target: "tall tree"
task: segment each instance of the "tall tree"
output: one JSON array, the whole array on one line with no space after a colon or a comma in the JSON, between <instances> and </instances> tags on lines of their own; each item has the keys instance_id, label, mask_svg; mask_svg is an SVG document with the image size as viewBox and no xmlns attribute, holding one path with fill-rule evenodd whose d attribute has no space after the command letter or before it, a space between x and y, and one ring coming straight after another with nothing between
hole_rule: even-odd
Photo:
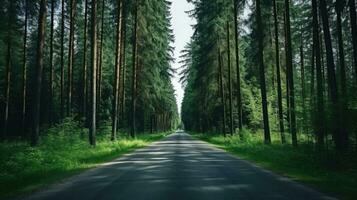
<instances>
[{"instance_id":1,"label":"tall tree","mask_svg":"<svg viewBox=\"0 0 357 200\"><path fill-rule=\"evenodd\" d=\"M112 132L111 139L112 141L116 139L117 126L118 122L118 115L119 101L119 97L120 73L121 57L122 59L121 53L122 47L121 49L122 41L122 21L123 23L122 14L123 7L122 2L122 0L118 0L118 6L117 23L116 44L115 65L115 71L113 96L114 96L113 102L112 123Z\"/></svg>"},{"instance_id":2,"label":"tall tree","mask_svg":"<svg viewBox=\"0 0 357 200\"><path fill-rule=\"evenodd\" d=\"M278 105L279 128L281 136L281 142L284 144L286 141L284 133L284 121L283 116L282 97L282 93L281 78L280 65L279 36L279 28L277 12L277 5L276 0L273 0L274 23L275 47L276 74L277 83Z\"/></svg>"},{"instance_id":3,"label":"tall tree","mask_svg":"<svg viewBox=\"0 0 357 200\"><path fill-rule=\"evenodd\" d=\"M40 3L40 7L38 25L38 38L37 45L36 68L36 72L34 86L34 90L33 113L33 123L31 139L31 145L34 146L38 144L39 136L40 115L41 99L42 78L43 74L43 70L44 50L45 36L46 8L46 0L41 0Z\"/></svg>"},{"instance_id":4,"label":"tall tree","mask_svg":"<svg viewBox=\"0 0 357 200\"><path fill-rule=\"evenodd\" d=\"M238 126L241 131L243 127L242 109L242 105L241 88L241 81L240 68L239 61L240 63L239 56L239 42L238 17L239 19L238 12L238 1L236 0L234 0L234 20L235 40L235 47L236 65L237 91L237 100L238 120Z\"/></svg>"},{"instance_id":5,"label":"tall tree","mask_svg":"<svg viewBox=\"0 0 357 200\"><path fill-rule=\"evenodd\" d=\"M337 22L336 26L338 43L339 64L340 72L341 95L341 101L343 101L343 106L345 109L346 105L347 93L346 79L346 75L345 56L344 47L343 43L342 24L341 14L342 14L344 7L344 1L342 0L337 0L335 5L336 17L336 22Z\"/></svg>"},{"instance_id":6,"label":"tall tree","mask_svg":"<svg viewBox=\"0 0 357 200\"><path fill-rule=\"evenodd\" d=\"M230 134L233 135L234 133L234 126L233 109L233 105L232 82L231 62L230 47L230 28L229 21L227 21L227 30L226 28L227 34L227 58L228 76L228 81L229 99L229 105L230 129Z\"/></svg>"},{"instance_id":7,"label":"tall tree","mask_svg":"<svg viewBox=\"0 0 357 200\"><path fill-rule=\"evenodd\" d=\"M68 61L68 69L67 71L68 75L67 94L67 116L71 116L72 110L73 82L73 66L74 60L73 62L74 56L74 35L75 21L76 4L76 0L70 0L70 25L69 42Z\"/></svg>"},{"instance_id":8,"label":"tall tree","mask_svg":"<svg viewBox=\"0 0 357 200\"><path fill-rule=\"evenodd\" d=\"M98 55L98 65L97 74L98 72L97 79L98 79L97 84L98 90L97 88L98 93L97 102L97 108L99 111L102 98L102 83L103 59L103 52L104 46L103 48L104 42L104 26L105 4L105 0L102 0L101 11L101 20L100 37L100 41Z\"/></svg>"},{"instance_id":9,"label":"tall tree","mask_svg":"<svg viewBox=\"0 0 357 200\"><path fill-rule=\"evenodd\" d=\"M92 68L91 73L91 117L90 122L89 141L90 145L95 146L96 146L96 102L97 98L96 91L97 85L96 87L97 81L96 73L97 71L97 61L96 63L97 57L97 7L97 2L96 0L92 0L91 5L91 64Z\"/></svg>"},{"instance_id":10,"label":"tall tree","mask_svg":"<svg viewBox=\"0 0 357 200\"><path fill-rule=\"evenodd\" d=\"M325 0L320 0L320 10L322 18L323 31L326 50L327 72L328 80L328 84L330 95L329 95L332 106L332 118L333 134L335 145L338 150L343 150L347 148L348 143L348 139L347 132L344 130L345 128L341 126L341 121L343 116L340 109L339 97L336 78L335 69L334 57L331 38L329 21L327 7Z\"/></svg>"},{"instance_id":11,"label":"tall tree","mask_svg":"<svg viewBox=\"0 0 357 200\"><path fill-rule=\"evenodd\" d=\"M322 150L324 146L325 126L324 114L325 112L324 108L323 89L323 81L322 67L321 60L320 37L319 24L318 9L317 0L312 0L312 4L313 24L313 54L315 55L316 73L316 86L317 84L316 101L317 105L316 106L316 113L319 113L320 116L316 117L315 116L316 120L315 131L317 135L318 145L318 149Z\"/></svg>"},{"instance_id":12,"label":"tall tree","mask_svg":"<svg viewBox=\"0 0 357 200\"><path fill-rule=\"evenodd\" d=\"M62 0L61 9L61 46L60 55L61 53L60 60L61 65L60 84L60 107L61 119L63 119L64 115L64 87L65 89L64 82L64 44L65 26L65 0Z\"/></svg>"},{"instance_id":13,"label":"tall tree","mask_svg":"<svg viewBox=\"0 0 357 200\"><path fill-rule=\"evenodd\" d=\"M131 135L132 137L136 137L136 115L137 87L137 79L138 51L138 46L137 42L138 38L138 6L139 8L138 0L135 0L134 12L134 16L133 35L133 43L132 48L133 46L132 57L132 63L133 67L132 72L132 89L131 108Z\"/></svg>"},{"instance_id":14,"label":"tall tree","mask_svg":"<svg viewBox=\"0 0 357 200\"><path fill-rule=\"evenodd\" d=\"M12 32L14 9L14 2L11 0L9 2L8 12L8 16L7 45L6 65L5 76L6 74L5 81L5 103L4 120L4 124L3 137L5 138L8 131L9 112L10 96L11 79L12 53Z\"/></svg>"},{"instance_id":15,"label":"tall tree","mask_svg":"<svg viewBox=\"0 0 357 200\"><path fill-rule=\"evenodd\" d=\"M289 0L285 0L285 17L286 23L285 21L286 40L285 38L286 46L286 64L287 70L288 86L289 88L288 93L289 103L290 125L290 129L292 137L292 143L294 147L297 147L297 142L296 125L295 104L294 75L293 76L294 69L293 71L292 56L291 36L290 17L290 2Z\"/></svg>"},{"instance_id":16,"label":"tall tree","mask_svg":"<svg viewBox=\"0 0 357 200\"><path fill-rule=\"evenodd\" d=\"M52 123L53 123L53 118L54 100L54 60L53 62L54 46L53 42L54 38L54 24L55 6L55 0L51 0L51 14L50 41L50 60L49 62L50 68L49 75L50 73L49 82L49 109L48 107L49 115L49 122Z\"/></svg>"},{"instance_id":17,"label":"tall tree","mask_svg":"<svg viewBox=\"0 0 357 200\"><path fill-rule=\"evenodd\" d=\"M262 107L263 114L264 130L264 141L267 145L271 143L270 130L269 126L268 109L267 100L266 89L265 72L264 59L263 61L264 56L263 51L264 46L263 41L263 32L261 14L261 5L260 0L255 0L256 6L256 17L258 40L258 59L260 75L260 85L261 89Z\"/></svg>"},{"instance_id":18,"label":"tall tree","mask_svg":"<svg viewBox=\"0 0 357 200\"><path fill-rule=\"evenodd\" d=\"M85 0L84 20L83 45L83 58L82 81L82 117L86 118L87 116L87 92L88 91L87 80L87 39L88 13L88 0Z\"/></svg>"},{"instance_id":19,"label":"tall tree","mask_svg":"<svg viewBox=\"0 0 357 200\"><path fill-rule=\"evenodd\" d=\"M22 116L21 123L22 133L23 135L25 131L26 117L26 109L27 85L27 45L28 25L28 15L29 11L28 10L29 4L28 0L25 0L25 18L24 25L23 52L23 58L22 63L23 61L22 70Z\"/></svg>"},{"instance_id":20,"label":"tall tree","mask_svg":"<svg viewBox=\"0 0 357 200\"><path fill-rule=\"evenodd\" d=\"M219 75L219 79L221 99L222 109L221 111L222 115L222 132L226 137L226 109L225 102L226 102L225 98L224 83L223 85L224 80L222 62L222 58L221 51L222 50L218 49L218 57Z\"/></svg>"}]
</instances>

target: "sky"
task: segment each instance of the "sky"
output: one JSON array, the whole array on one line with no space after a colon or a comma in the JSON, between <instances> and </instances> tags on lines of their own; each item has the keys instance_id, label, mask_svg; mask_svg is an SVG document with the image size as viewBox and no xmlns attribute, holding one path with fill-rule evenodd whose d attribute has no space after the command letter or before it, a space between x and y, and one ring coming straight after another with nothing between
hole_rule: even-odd
<instances>
[{"instance_id":1,"label":"sky","mask_svg":"<svg viewBox=\"0 0 357 200\"><path fill-rule=\"evenodd\" d=\"M175 61L172 66L175 70L181 67L179 63L179 59L180 53L183 50L185 45L189 42L191 37L193 33L193 30L191 26L196 22L192 19L184 12L193 9L193 5L189 3L185 0L172 0L171 12L172 16L172 22L171 20L173 30L175 37L175 41L173 45L175 49L174 53ZM176 99L179 111L181 114L181 105L184 94L184 89L179 82L179 75L178 75L181 70L177 70L177 72L172 79L172 83L175 89L176 95Z\"/></svg>"}]
</instances>

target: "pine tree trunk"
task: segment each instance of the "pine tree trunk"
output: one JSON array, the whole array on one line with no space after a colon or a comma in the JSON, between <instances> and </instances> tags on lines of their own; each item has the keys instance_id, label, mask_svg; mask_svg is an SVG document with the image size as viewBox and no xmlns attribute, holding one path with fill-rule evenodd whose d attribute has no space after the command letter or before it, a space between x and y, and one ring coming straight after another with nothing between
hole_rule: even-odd
<instances>
[{"instance_id":1,"label":"pine tree trunk","mask_svg":"<svg viewBox=\"0 0 357 200\"><path fill-rule=\"evenodd\" d=\"M305 101L306 97L305 86L305 77L304 52L303 45L304 45L302 33L302 29L301 31L301 36L300 53L300 60L301 84L301 94L302 118L302 126L301 126L304 133L307 133L306 126L307 128L306 121L306 108Z\"/></svg>"},{"instance_id":2,"label":"pine tree trunk","mask_svg":"<svg viewBox=\"0 0 357 200\"><path fill-rule=\"evenodd\" d=\"M241 87L241 81L239 60L239 41L238 22L238 1L234 1L234 17L235 41L236 66L237 90L237 101L238 119L238 124L239 130L242 130L243 126L242 110L242 106Z\"/></svg>"},{"instance_id":3,"label":"pine tree trunk","mask_svg":"<svg viewBox=\"0 0 357 200\"><path fill-rule=\"evenodd\" d=\"M337 18L336 17L337 24L336 28L337 28L338 50L339 58L340 70L340 74L341 94L341 101L343 101L343 107L346 108L347 101L345 100L349 99L347 97L346 77L345 55L344 51L343 40L342 28L341 13L343 12L343 8L344 4L343 0L337 0L336 3L335 7Z\"/></svg>"},{"instance_id":4,"label":"pine tree trunk","mask_svg":"<svg viewBox=\"0 0 357 200\"><path fill-rule=\"evenodd\" d=\"M10 94L11 82L12 54L12 32L11 34L13 19L12 21L13 9L13 1L11 0L9 2L8 14L7 41L7 52L6 59L5 80L5 95L4 93L5 99L4 122L3 133L3 138L7 137L8 127L9 114Z\"/></svg>"},{"instance_id":5,"label":"pine tree trunk","mask_svg":"<svg viewBox=\"0 0 357 200\"><path fill-rule=\"evenodd\" d=\"M123 5L122 4L122 0L118 0L118 12L119 12L117 16L117 26L116 47L116 51L115 68L114 89L113 94L114 98L113 101L112 122L112 132L111 139L113 142L116 138L118 120L118 116L119 98L120 73L121 57L121 53L122 47L121 49L122 39L122 9Z\"/></svg>"},{"instance_id":6,"label":"pine tree trunk","mask_svg":"<svg viewBox=\"0 0 357 200\"><path fill-rule=\"evenodd\" d=\"M222 62L222 58L221 51L222 50L218 49L218 56L219 74L219 78L220 90L221 96L222 112L221 110L223 124L222 125L222 132L226 137L226 117L225 112L226 114L225 101L226 101L225 98L224 83L223 85L224 80L223 73Z\"/></svg>"},{"instance_id":7,"label":"pine tree trunk","mask_svg":"<svg viewBox=\"0 0 357 200\"><path fill-rule=\"evenodd\" d=\"M126 18L124 10L124 6L122 12L123 12L122 33L122 43L121 48L122 46L121 55L122 59L120 60L122 61L121 68L121 92L120 99L121 97L120 104L120 111L121 122L122 126L124 126L125 110L125 103L126 99L125 94L126 96L125 90L126 72L126 24L125 20Z\"/></svg>"},{"instance_id":8,"label":"pine tree trunk","mask_svg":"<svg viewBox=\"0 0 357 200\"><path fill-rule=\"evenodd\" d=\"M76 0L70 0L70 29L69 42L68 69L68 76L67 95L67 116L71 116L72 112L72 107L73 79L73 71L74 47L74 21L76 6Z\"/></svg>"},{"instance_id":9,"label":"pine tree trunk","mask_svg":"<svg viewBox=\"0 0 357 200\"><path fill-rule=\"evenodd\" d=\"M316 120L315 131L317 135L317 141L318 149L321 150L324 148L325 125L325 117L323 93L323 76L321 62L321 57L320 40L319 21L317 4L317 0L312 0L312 4L313 24L313 30L314 52L315 56L316 72L316 85L317 87L316 100L317 105L316 106L316 112L320 116L315 116Z\"/></svg>"},{"instance_id":10,"label":"pine tree trunk","mask_svg":"<svg viewBox=\"0 0 357 200\"><path fill-rule=\"evenodd\" d=\"M96 87L97 81L96 73L97 71L97 18L97 2L96 0L92 0L91 11L91 63L92 67L91 74L91 117L90 122L89 141L90 145L95 146L96 146L96 101L97 96L96 92L97 86Z\"/></svg>"},{"instance_id":11,"label":"pine tree trunk","mask_svg":"<svg viewBox=\"0 0 357 200\"><path fill-rule=\"evenodd\" d=\"M61 66L60 91L60 103L61 119L65 118L64 117L64 97L65 93L64 88L65 88L64 83L64 44L65 26L65 0L62 0L61 11L61 56L60 60Z\"/></svg>"},{"instance_id":12,"label":"pine tree trunk","mask_svg":"<svg viewBox=\"0 0 357 200\"><path fill-rule=\"evenodd\" d=\"M263 42L263 33L261 15L261 9L260 0L256 0L256 20L257 24L258 44L258 58L260 73L260 84L261 88L262 106L263 115L264 129L264 140L265 144L270 144L271 142L268 112L267 99L266 90L265 71L264 62L263 57L264 59L263 50L264 45Z\"/></svg>"},{"instance_id":13,"label":"pine tree trunk","mask_svg":"<svg viewBox=\"0 0 357 200\"><path fill-rule=\"evenodd\" d=\"M83 56L83 63L82 85L83 83L82 88L82 117L85 118L86 118L87 114L87 75L87 34L88 16L88 0L85 0L84 22L84 31L83 35L84 37ZM86 119L85 120L86 122Z\"/></svg>"},{"instance_id":14,"label":"pine tree trunk","mask_svg":"<svg viewBox=\"0 0 357 200\"><path fill-rule=\"evenodd\" d=\"M234 133L233 109L233 105L232 84L231 64L230 46L230 30L229 21L227 21L227 30L226 28L227 34L227 60L228 74L229 100L229 105L230 129L230 134L233 135Z\"/></svg>"},{"instance_id":15,"label":"pine tree trunk","mask_svg":"<svg viewBox=\"0 0 357 200\"><path fill-rule=\"evenodd\" d=\"M51 0L51 19L50 38L50 68L49 87L49 102L48 106L49 106L48 110L49 114L49 120L50 124L52 124L54 120L54 115L53 111L54 103L53 105L54 95L54 71L53 54L54 50L53 48L54 30L54 21L55 5L55 1L53 0Z\"/></svg>"},{"instance_id":16,"label":"pine tree trunk","mask_svg":"<svg viewBox=\"0 0 357 200\"><path fill-rule=\"evenodd\" d=\"M327 71L328 79L328 83L330 94L330 99L332 106L332 115L333 135L335 144L337 150L344 150L348 148L348 137L346 129L347 128L342 126L343 119L343 114L341 113L339 99L336 76L335 71L335 66L333 54L332 44L330 30L328 15L327 6L325 0L320 0L320 7L322 18L326 51Z\"/></svg>"},{"instance_id":17,"label":"pine tree trunk","mask_svg":"<svg viewBox=\"0 0 357 200\"><path fill-rule=\"evenodd\" d=\"M295 98L294 81L294 77L293 73L294 73L292 61L292 51L291 40L290 19L290 2L289 0L285 0L285 12L286 18L285 16L286 21L285 26L286 24L286 41L285 39L286 45L286 64L288 76L288 82L289 92L288 94L290 106L290 124L292 140L292 145L297 148L297 142L296 125L295 104Z\"/></svg>"},{"instance_id":18,"label":"pine tree trunk","mask_svg":"<svg viewBox=\"0 0 357 200\"><path fill-rule=\"evenodd\" d=\"M134 38L133 45L133 53L132 60L133 58L132 81L132 89L131 108L131 118L132 116L131 123L131 137L135 138L136 136L136 107L137 79L137 69L138 55L137 57L138 51L138 47L137 40L138 35L137 31L138 27L138 1L136 0L135 2L134 21L133 40Z\"/></svg>"},{"instance_id":19,"label":"pine tree trunk","mask_svg":"<svg viewBox=\"0 0 357 200\"><path fill-rule=\"evenodd\" d=\"M274 14L274 22L275 42L276 71L277 84L278 104L278 113L279 123L279 127L281 138L281 142L284 144L286 141L284 133L284 121L283 116L282 97L281 79L280 66L280 61L279 42L279 34L277 10L276 0L273 0L274 8L273 6Z\"/></svg>"},{"instance_id":20,"label":"pine tree trunk","mask_svg":"<svg viewBox=\"0 0 357 200\"><path fill-rule=\"evenodd\" d=\"M34 146L38 144L39 136L40 117L41 95L42 82L44 54L45 33L46 15L46 0L41 0L40 5L39 17L38 24L38 37L37 46L36 69L36 73L34 87L33 121L33 127L31 139L31 145Z\"/></svg>"},{"instance_id":21,"label":"pine tree trunk","mask_svg":"<svg viewBox=\"0 0 357 200\"><path fill-rule=\"evenodd\" d=\"M98 81L97 88L98 86L97 92L98 90L97 105L97 109L100 113L100 108L102 97L102 79L103 61L103 52L104 30L104 22L105 4L105 0L102 0L101 20L100 37L100 42L98 56L98 75L97 77Z\"/></svg>"},{"instance_id":22,"label":"pine tree trunk","mask_svg":"<svg viewBox=\"0 0 357 200\"><path fill-rule=\"evenodd\" d=\"M27 94L27 90L26 92L27 86L27 44L28 24L28 0L25 0L25 14L24 29L23 48L23 57L22 76L22 115L21 124L22 134L25 135L26 119L26 104L27 98L26 100Z\"/></svg>"}]
</instances>

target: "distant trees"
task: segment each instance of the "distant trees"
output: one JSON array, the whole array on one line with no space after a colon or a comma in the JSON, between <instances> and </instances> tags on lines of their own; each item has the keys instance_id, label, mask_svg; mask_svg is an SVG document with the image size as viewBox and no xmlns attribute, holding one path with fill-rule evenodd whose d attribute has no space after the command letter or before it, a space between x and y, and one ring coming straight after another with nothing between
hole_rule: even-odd
<instances>
[{"instance_id":1,"label":"distant trees","mask_svg":"<svg viewBox=\"0 0 357 200\"><path fill-rule=\"evenodd\" d=\"M222 112L222 108L229 106L229 99L224 99L225 95L230 95L230 84L234 89L234 94L237 98L237 106L233 108L233 130L245 128L254 131L264 130L265 143L270 144L270 133L279 132L282 143L288 142L297 148L299 141L299 135L316 145L317 149L323 150L331 146L337 150L344 151L350 149L351 144L356 144L356 137L357 127L351 119L357 115L356 109L357 96L349 92L356 88L355 81L355 46L356 14L355 1L351 0L334 2L323 0L299 1L301 0L269 1L255 0L251 6L245 1L206 0L208 1L192 1L195 9L189 12L198 22L194 27L195 32L182 60L184 71L182 80L186 81L186 90L182 108L182 120L188 130L201 131L203 125L206 132L216 131L225 133L226 127L218 128L225 125L225 118L231 114ZM234 33L235 41L229 40L232 36L226 33L227 29L226 22L235 24ZM221 71L219 65L229 65L230 61L238 66L230 72L228 68ZM230 48L232 44L236 47L235 56L231 55ZM230 83L229 73L238 74ZM218 62L218 68L211 67ZM225 55L220 60L220 52ZM238 41L238 32L242 30ZM249 9L251 14L246 14Z\"/></svg>"},{"instance_id":2,"label":"distant trees","mask_svg":"<svg viewBox=\"0 0 357 200\"><path fill-rule=\"evenodd\" d=\"M170 27L170 3L166 1L148 1L137 0L137 4L129 0L107 1L86 0L82 1L70 0L57 2L53 0L34 2L26 0L5 1L4 8L0 10L0 15L9 16L0 19L0 73L5 78L0 81L0 87L3 92L0 97L1 133L1 139L8 139L31 136L31 145L37 145L41 135L40 130L61 122L68 117L73 120L81 121L85 127L89 128L89 143L95 147L97 129L108 124L112 125L111 139L116 140L117 132L124 133L134 129L137 134L147 131L165 131L176 127L178 123L178 115L173 86L170 81L172 74L170 63L173 59L171 43L174 39ZM135 115L131 111L131 98L124 97L133 95L135 99ZM135 16L136 4L149 12L139 12ZM136 26L130 23L132 19L136 19ZM132 81L138 84L132 89ZM115 26L106 26L106 24L115 24ZM124 59L132 56L136 59ZM45 15L49 8L49 16ZM136 37L128 36L135 33ZM38 13L36 7L41 7ZM133 80L133 73L137 74ZM16 125L21 121L21 126Z\"/></svg>"}]
</instances>

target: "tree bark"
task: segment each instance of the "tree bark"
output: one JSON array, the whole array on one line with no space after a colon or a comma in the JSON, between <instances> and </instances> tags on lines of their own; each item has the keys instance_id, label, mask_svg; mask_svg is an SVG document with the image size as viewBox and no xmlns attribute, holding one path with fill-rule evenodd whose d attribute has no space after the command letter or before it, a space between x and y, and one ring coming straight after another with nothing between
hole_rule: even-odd
<instances>
[{"instance_id":1,"label":"tree bark","mask_svg":"<svg viewBox=\"0 0 357 200\"><path fill-rule=\"evenodd\" d=\"M288 76L288 83L289 91L288 95L290 106L290 124L292 140L292 145L297 148L297 142L296 125L295 104L295 98L294 81L294 77L293 73L294 73L292 61L292 48L291 43L290 12L290 2L289 0L285 0L285 15L286 24L285 22L286 28L286 41L285 39L286 45L286 64Z\"/></svg>"},{"instance_id":2,"label":"tree bark","mask_svg":"<svg viewBox=\"0 0 357 200\"><path fill-rule=\"evenodd\" d=\"M137 39L138 35L138 30L137 32L138 26L138 0L135 1L134 16L134 21L133 40L134 38L133 45L133 53L132 60L133 58L132 81L132 89L131 108L131 133L131 137L135 138L136 136L136 107L137 79L137 75L138 49Z\"/></svg>"},{"instance_id":3,"label":"tree bark","mask_svg":"<svg viewBox=\"0 0 357 200\"><path fill-rule=\"evenodd\" d=\"M111 139L113 142L116 138L118 119L118 115L119 99L119 95L120 75L121 55L121 50L122 50L121 46L122 34L122 9L123 5L122 4L122 0L118 0L118 12L119 12L117 16L117 28L116 45L116 49L115 68L114 89L113 94L114 98L113 102L112 121L112 132Z\"/></svg>"},{"instance_id":4,"label":"tree bark","mask_svg":"<svg viewBox=\"0 0 357 200\"><path fill-rule=\"evenodd\" d=\"M54 51L53 47L54 31L54 22L55 4L55 0L51 0L51 19L50 38L50 66L49 89L49 102L48 106L49 106L48 110L49 114L49 122L51 125L54 121L54 114L53 110L54 106L53 102L54 98L54 68L53 57Z\"/></svg>"},{"instance_id":5,"label":"tree bark","mask_svg":"<svg viewBox=\"0 0 357 200\"><path fill-rule=\"evenodd\" d=\"M317 141L318 149L321 150L324 148L325 125L325 117L323 93L323 76L321 62L322 57L321 59L320 39L319 22L317 0L312 0L312 4L313 24L313 33L314 49L316 68L316 83L317 87L316 100L317 100L316 111L319 115L318 117L315 116L316 120L315 131L317 135Z\"/></svg>"},{"instance_id":6,"label":"tree bark","mask_svg":"<svg viewBox=\"0 0 357 200\"><path fill-rule=\"evenodd\" d=\"M261 88L262 106L263 115L264 129L264 140L265 144L270 144L271 142L268 112L267 99L266 90L265 71L264 62L263 57L264 59L263 48L264 47L263 40L263 33L261 15L261 9L260 0L256 0L256 20L257 24L258 44L258 58L260 73L260 84Z\"/></svg>"},{"instance_id":7,"label":"tree bark","mask_svg":"<svg viewBox=\"0 0 357 200\"><path fill-rule=\"evenodd\" d=\"M11 79L12 51L12 35L11 30L12 32L12 28L13 18L12 20L13 14L13 1L11 0L9 2L8 12L8 16L7 45L6 65L5 76L5 102L4 119L3 136L2 136L4 139L7 135L8 129L9 111L10 97Z\"/></svg>"},{"instance_id":8,"label":"tree bark","mask_svg":"<svg viewBox=\"0 0 357 200\"><path fill-rule=\"evenodd\" d=\"M276 69L277 86L278 102L278 108L279 128L281 137L281 141L283 144L287 142L286 141L284 133L284 121L283 116L282 97L281 79L280 66L280 61L279 42L279 34L277 10L276 0L273 0L273 4L274 20L275 43L275 49Z\"/></svg>"},{"instance_id":9,"label":"tree bark","mask_svg":"<svg viewBox=\"0 0 357 200\"><path fill-rule=\"evenodd\" d=\"M76 0L70 0L70 32L69 39L68 66L68 76L67 95L67 116L71 116L72 112L72 107L73 79L73 69L74 49L74 20L76 9Z\"/></svg>"},{"instance_id":10,"label":"tree bark","mask_svg":"<svg viewBox=\"0 0 357 200\"><path fill-rule=\"evenodd\" d=\"M227 59L228 75L228 79L229 101L229 105L230 129L230 134L233 135L234 133L233 109L233 105L232 84L231 65L230 45L230 30L229 21L227 21L227 30L226 28L227 34Z\"/></svg>"},{"instance_id":11,"label":"tree bark","mask_svg":"<svg viewBox=\"0 0 357 200\"><path fill-rule=\"evenodd\" d=\"M87 37L88 15L88 0L85 0L84 22L84 31L83 35L84 37L83 56L83 63L82 85L83 83L82 90L82 117L86 118L87 116L87 75Z\"/></svg>"},{"instance_id":12,"label":"tree bark","mask_svg":"<svg viewBox=\"0 0 357 200\"><path fill-rule=\"evenodd\" d=\"M223 82L224 82L223 74L222 61L222 57L220 49L218 49L218 60L219 74L219 78L220 90L221 96L222 112L221 110L223 124L222 125L222 132L225 137L226 135L226 117L225 112L226 114L225 99L225 94Z\"/></svg>"},{"instance_id":13,"label":"tree bark","mask_svg":"<svg viewBox=\"0 0 357 200\"><path fill-rule=\"evenodd\" d=\"M91 146L96 146L96 102L97 98L96 91L97 85L96 87L97 81L96 73L97 69L97 18L97 2L96 0L92 0L91 11L91 63L92 67L91 74L91 118L90 125L89 138L89 142Z\"/></svg>"},{"instance_id":14,"label":"tree bark","mask_svg":"<svg viewBox=\"0 0 357 200\"><path fill-rule=\"evenodd\" d=\"M242 130L243 126L242 110L242 106L241 87L241 81L239 60L239 40L238 21L238 1L234 1L234 17L235 37L235 47L236 65L237 91L237 100L238 120L238 124L239 130Z\"/></svg>"},{"instance_id":15,"label":"tree bark","mask_svg":"<svg viewBox=\"0 0 357 200\"><path fill-rule=\"evenodd\" d=\"M332 44L330 30L326 0L320 0L320 7L322 18L326 51L327 71L328 79L328 83L330 94L330 100L332 104L332 125L334 141L336 146L336 149L340 151L348 148L348 137L347 132L343 126L342 128L343 115L341 112L336 76L335 71L335 66L333 54Z\"/></svg>"},{"instance_id":16,"label":"tree bark","mask_svg":"<svg viewBox=\"0 0 357 200\"><path fill-rule=\"evenodd\" d=\"M23 57L22 76L22 113L21 126L23 136L25 134L26 120L26 113L27 89L27 45L28 25L28 0L25 0L25 14L24 29L23 48Z\"/></svg>"},{"instance_id":17,"label":"tree bark","mask_svg":"<svg viewBox=\"0 0 357 200\"><path fill-rule=\"evenodd\" d=\"M44 51L45 35L46 13L46 0L41 0L40 5L39 17L38 24L38 39L37 43L36 72L34 88L33 121L33 127L31 141L31 145L35 147L38 143L39 137L39 127L40 123L39 121L40 117L41 95L43 69Z\"/></svg>"},{"instance_id":18,"label":"tree bark","mask_svg":"<svg viewBox=\"0 0 357 200\"><path fill-rule=\"evenodd\" d=\"M65 25L65 0L62 0L61 11L61 56L60 60L61 66L60 91L60 103L61 119L65 118L64 117L64 92L65 94L64 87L65 89L64 82L64 43Z\"/></svg>"}]
</instances>

